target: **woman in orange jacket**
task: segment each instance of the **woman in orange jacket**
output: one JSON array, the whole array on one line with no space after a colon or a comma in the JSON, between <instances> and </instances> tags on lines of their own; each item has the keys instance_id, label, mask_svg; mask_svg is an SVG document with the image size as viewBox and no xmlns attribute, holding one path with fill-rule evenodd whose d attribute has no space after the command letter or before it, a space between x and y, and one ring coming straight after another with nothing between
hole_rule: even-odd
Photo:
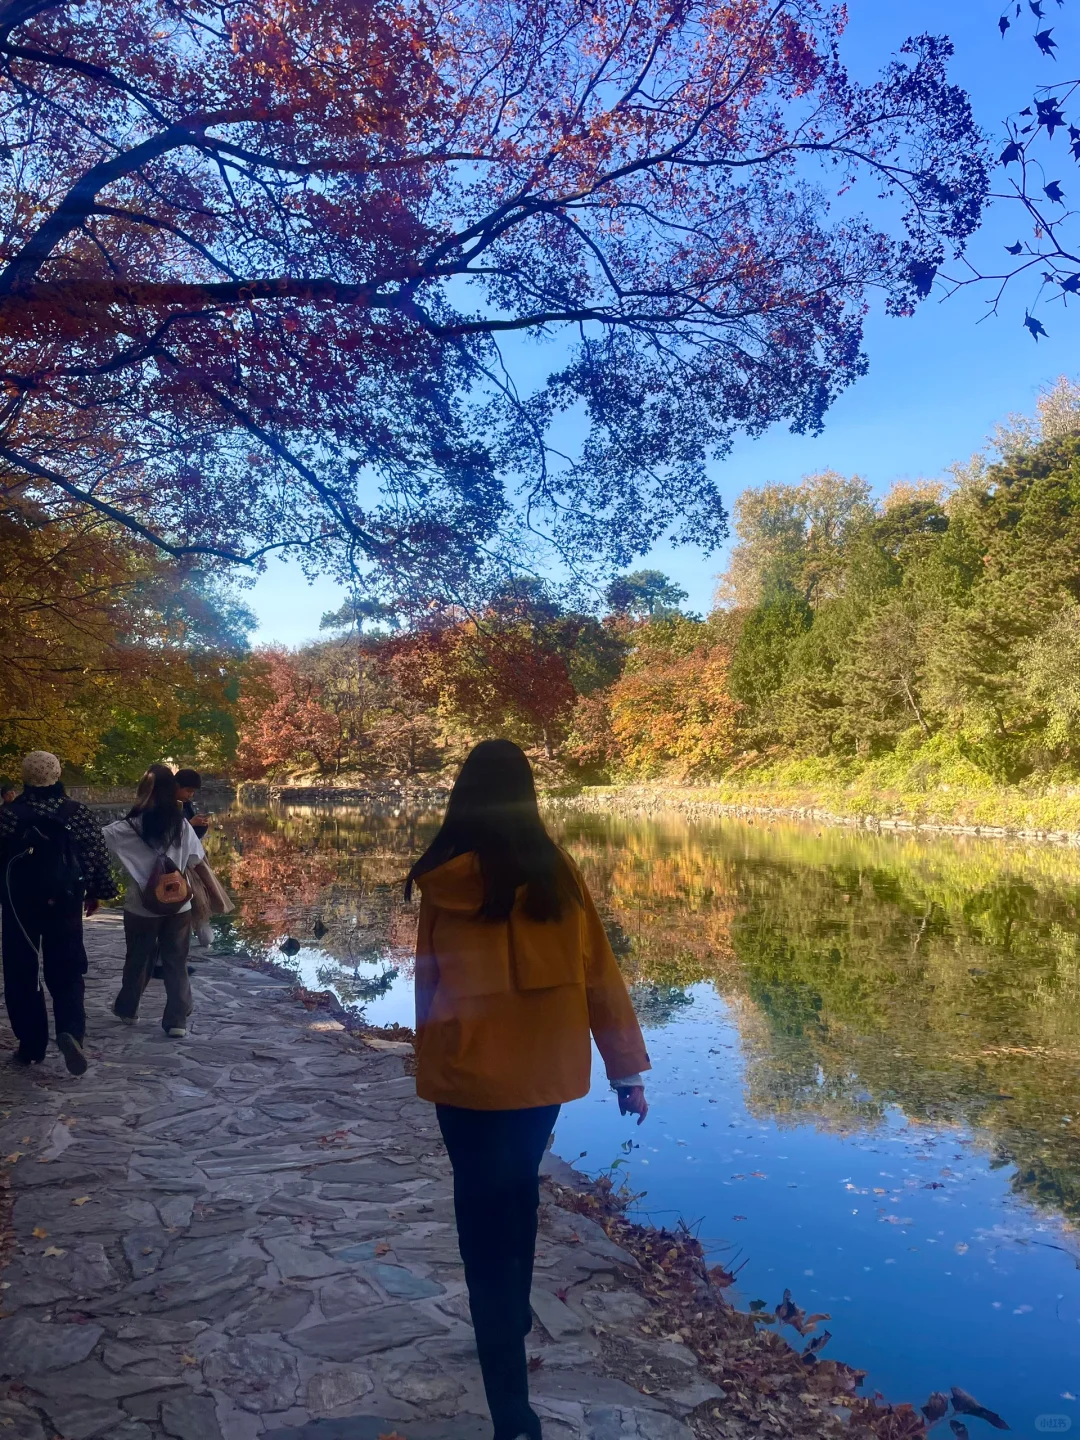
<instances>
[{"instance_id":1,"label":"woman in orange jacket","mask_svg":"<svg viewBox=\"0 0 1080 1440\"><path fill-rule=\"evenodd\" d=\"M561 1105L589 1092L592 1034L624 1111L643 1121L648 1110L640 1075L650 1064L627 990L591 897L575 864L549 837L539 814L533 774L524 752L506 740L481 742L466 759L451 793L442 827L407 879L406 897L415 883L422 893L416 960L417 1090L421 1097L433 1102L453 1168L456 1219L482 1373L497 1440L538 1440L541 1421L529 1405L525 1337L531 1328L530 1298L539 1202L538 1170Z\"/></svg>"}]
</instances>

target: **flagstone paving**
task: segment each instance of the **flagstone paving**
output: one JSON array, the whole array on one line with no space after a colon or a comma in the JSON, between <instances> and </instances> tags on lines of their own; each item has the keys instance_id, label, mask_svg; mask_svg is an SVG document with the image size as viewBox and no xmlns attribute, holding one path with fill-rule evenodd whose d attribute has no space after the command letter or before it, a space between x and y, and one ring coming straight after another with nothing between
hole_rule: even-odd
<instances>
[{"instance_id":1,"label":"flagstone paving","mask_svg":"<svg viewBox=\"0 0 1080 1440\"><path fill-rule=\"evenodd\" d=\"M372 1049L292 998L288 985L219 956L198 964L195 1014L186 1040L169 1040L160 1029L161 986L152 983L139 1025L126 1028L108 1014L122 965L120 917L105 913L87 924L90 1070L79 1080L68 1075L56 1051L29 1072L5 1064L0 1075L0 1154L11 1189L13 1245L0 1285L0 1434L13 1440L155 1440L255 1440L373 1440L395 1432L409 1440L484 1440L490 1436L453 1226L450 1171L431 1107L418 1100L400 1055ZM591 1221L545 1205L537 1265L534 1402L551 1440L689 1440L688 1409L721 1392L702 1384L691 1353L678 1345L645 1346L639 1331L643 1301L620 1279L635 1263ZM602 1372L600 1331L634 1337L653 1373L650 1396Z\"/></svg>"}]
</instances>

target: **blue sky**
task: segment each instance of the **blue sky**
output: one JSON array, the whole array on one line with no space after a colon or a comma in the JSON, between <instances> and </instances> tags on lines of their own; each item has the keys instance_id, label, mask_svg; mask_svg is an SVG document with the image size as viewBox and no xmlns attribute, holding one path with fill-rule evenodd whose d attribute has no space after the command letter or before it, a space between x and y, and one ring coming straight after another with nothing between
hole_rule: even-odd
<instances>
[{"instance_id":1,"label":"blue sky","mask_svg":"<svg viewBox=\"0 0 1080 1440\"><path fill-rule=\"evenodd\" d=\"M1080 313L1057 304L1042 313L1050 336L1036 344L1022 327L1023 312L1033 293L1026 280L1008 295L999 317L984 319L986 297L974 287L943 303L932 297L912 319L893 320L875 311L866 325L870 373L841 397L827 418L824 435L811 439L777 428L757 440L741 442L720 468L719 477L727 508L744 488L768 482L796 482L804 474L825 468L863 475L880 492L896 479L940 476L951 462L967 458L1006 413L1031 410L1039 390L1062 374L1079 375L1076 344ZM850 23L843 50L852 73L868 80L908 36L926 31L951 34L958 48L952 77L970 92L979 121L995 136L1004 115L1025 106L1035 85L1073 74L1080 56L1080 6L1045 6L1060 48L1058 63L1041 58L1031 40L1028 10L1003 42L997 31L997 0L849 0ZM323 611L340 603L341 590L326 579L309 585L296 565L274 562L245 597L259 617L255 643L299 644L316 636ZM707 611L723 556L661 546L643 563L663 568L689 590L691 608ZM1003 245L1019 238L1017 211L1005 205L990 213L970 252L992 266L1000 265ZM1063 145L1061 180L1068 193L1074 165Z\"/></svg>"}]
</instances>

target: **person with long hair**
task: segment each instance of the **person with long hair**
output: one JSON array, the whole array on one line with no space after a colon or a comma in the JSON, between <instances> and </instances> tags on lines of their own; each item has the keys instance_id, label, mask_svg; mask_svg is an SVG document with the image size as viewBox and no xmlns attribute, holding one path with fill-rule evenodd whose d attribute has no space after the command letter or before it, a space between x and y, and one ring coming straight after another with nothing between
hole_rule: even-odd
<instances>
[{"instance_id":1,"label":"person with long hair","mask_svg":"<svg viewBox=\"0 0 1080 1440\"><path fill-rule=\"evenodd\" d=\"M166 764L151 765L139 782L133 807L124 818L104 828L106 842L128 874L124 911L126 954L121 988L112 1007L116 1017L131 1025L137 1020L141 1000L157 962L161 967L167 997L161 1025L171 1038L184 1038L193 1004L187 964L191 932L190 888L182 877L190 864L204 860L204 848L184 815L174 774ZM173 883L173 898L160 902L154 892L162 878Z\"/></svg>"},{"instance_id":2,"label":"person with long hair","mask_svg":"<svg viewBox=\"0 0 1080 1440\"><path fill-rule=\"evenodd\" d=\"M541 1423L530 1404L525 1339L532 1324L530 1303L539 1205L539 1167L562 1105L589 1091L593 1036L623 1111L644 1120L648 1110L641 1078L649 1060L631 1001L602 924L578 867L549 835L540 817L532 769L522 749L507 740L486 740L470 752L451 791L442 827L407 877L406 899L417 886L421 896L415 972L417 1083L419 1097L433 1102L453 1169L456 1223L484 1384L496 1440L539 1440Z\"/></svg>"}]
</instances>

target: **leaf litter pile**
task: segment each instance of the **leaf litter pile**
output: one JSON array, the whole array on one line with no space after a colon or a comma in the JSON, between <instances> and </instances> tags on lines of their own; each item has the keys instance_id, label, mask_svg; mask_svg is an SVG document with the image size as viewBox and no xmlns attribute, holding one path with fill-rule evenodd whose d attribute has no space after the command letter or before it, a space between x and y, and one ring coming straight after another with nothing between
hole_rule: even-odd
<instances>
[{"instance_id":1,"label":"leaf litter pile","mask_svg":"<svg viewBox=\"0 0 1080 1440\"><path fill-rule=\"evenodd\" d=\"M640 1268L622 1277L651 1302L652 1312L638 1326L643 1340L678 1342L697 1355L702 1377L724 1390L726 1398L704 1401L688 1419L700 1440L742 1440L761 1435L848 1440L920 1440L934 1431L957 1440L974 1440L966 1422L974 1419L1000 1430L1009 1430L1005 1421L957 1386L948 1395L936 1391L919 1410L910 1404L889 1405L879 1396L858 1395L866 1373L822 1354L829 1341L828 1313L805 1314L787 1290L772 1312L762 1301L751 1302L749 1312L737 1311L723 1295L736 1277L721 1266L708 1266L701 1242L683 1225L674 1231L641 1225L628 1220L624 1211L634 1198L606 1175L580 1189L544 1182L555 1204L598 1222L610 1239L633 1256ZM601 1334L606 1369L648 1394L639 1360L625 1355L616 1337ZM780 1331L786 1326L801 1338L798 1349Z\"/></svg>"}]
</instances>

